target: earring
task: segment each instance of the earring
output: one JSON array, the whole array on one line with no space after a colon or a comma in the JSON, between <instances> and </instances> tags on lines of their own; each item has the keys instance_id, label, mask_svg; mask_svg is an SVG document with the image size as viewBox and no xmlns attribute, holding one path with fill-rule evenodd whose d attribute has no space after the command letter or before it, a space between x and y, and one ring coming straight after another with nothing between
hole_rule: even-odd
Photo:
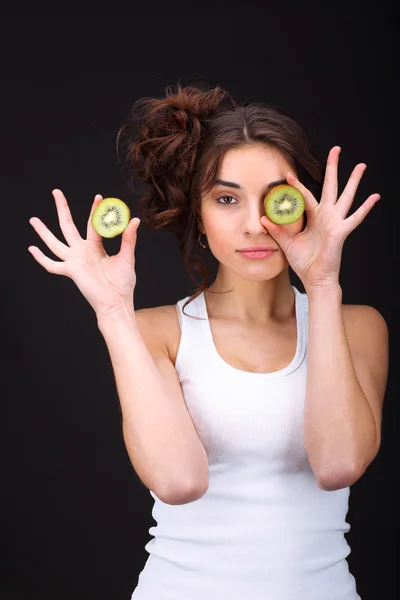
<instances>
[{"instance_id":1,"label":"earring","mask_svg":"<svg viewBox=\"0 0 400 600\"><path fill-rule=\"evenodd\" d=\"M200 235L201 237L201 233L200 231L198 238L199 243L203 248L207 248L207 246L202 244L201 242Z\"/></svg>"}]
</instances>

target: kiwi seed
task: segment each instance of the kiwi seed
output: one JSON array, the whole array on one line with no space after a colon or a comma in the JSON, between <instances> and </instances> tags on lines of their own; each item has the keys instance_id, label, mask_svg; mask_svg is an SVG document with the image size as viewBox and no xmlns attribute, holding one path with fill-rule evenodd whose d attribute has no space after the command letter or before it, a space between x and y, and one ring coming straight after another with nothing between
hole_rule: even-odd
<instances>
[{"instance_id":1,"label":"kiwi seed","mask_svg":"<svg viewBox=\"0 0 400 600\"><path fill-rule=\"evenodd\" d=\"M292 186L286 184L282 184L274 187L267 195L264 200L265 211L267 216L273 222L281 225L293 223L299 219L305 210L305 203L304 198L300 191Z\"/></svg>"},{"instance_id":2,"label":"kiwi seed","mask_svg":"<svg viewBox=\"0 0 400 600\"><path fill-rule=\"evenodd\" d=\"M112 238L122 233L126 229L130 222L131 214L129 207L120 199L112 197L109 197L102 200L98 205L94 211L91 219L92 225L96 232L105 238Z\"/></svg>"}]
</instances>

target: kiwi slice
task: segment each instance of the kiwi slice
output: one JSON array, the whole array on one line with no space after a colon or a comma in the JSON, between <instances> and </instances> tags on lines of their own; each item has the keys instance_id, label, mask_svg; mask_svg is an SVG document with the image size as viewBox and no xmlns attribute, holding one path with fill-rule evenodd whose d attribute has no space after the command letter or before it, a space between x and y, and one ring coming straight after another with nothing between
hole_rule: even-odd
<instances>
[{"instance_id":1,"label":"kiwi slice","mask_svg":"<svg viewBox=\"0 0 400 600\"><path fill-rule=\"evenodd\" d=\"M274 187L267 195L264 200L265 211L268 218L273 222L281 225L293 223L299 219L305 210L305 203L304 198L300 191L292 186L286 184L282 184Z\"/></svg>"},{"instance_id":2,"label":"kiwi slice","mask_svg":"<svg viewBox=\"0 0 400 600\"><path fill-rule=\"evenodd\" d=\"M92 225L96 232L105 238L113 238L122 233L126 229L130 222L131 214L129 207L120 199L112 197L109 197L102 200L98 205L94 211L91 219Z\"/></svg>"}]
</instances>

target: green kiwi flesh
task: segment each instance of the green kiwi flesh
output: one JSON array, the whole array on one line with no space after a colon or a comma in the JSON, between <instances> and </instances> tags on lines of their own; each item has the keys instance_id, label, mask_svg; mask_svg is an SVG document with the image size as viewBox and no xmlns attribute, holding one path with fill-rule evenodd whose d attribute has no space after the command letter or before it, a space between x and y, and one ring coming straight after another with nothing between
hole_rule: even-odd
<instances>
[{"instance_id":1,"label":"green kiwi flesh","mask_svg":"<svg viewBox=\"0 0 400 600\"><path fill-rule=\"evenodd\" d=\"M267 195L264 200L265 212L268 218L273 222L282 225L293 223L299 219L305 210L305 203L304 198L300 191L289 185L283 184L274 187Z\"/></svg>"},{"instance_id":2,"label":"green kiwi flesh","mask_svg":"<svg viewBox=\"0 0 400 600\"><path fill-rule=\"evenodd\" d=\"M129 207L120 199L112 197L109 197L102 200L98 205L94 211L91 218L92 225L96 232L105 238L113 238L120 234L122 234L129 224L131 216Z\"/></svg>"}]
</instances>

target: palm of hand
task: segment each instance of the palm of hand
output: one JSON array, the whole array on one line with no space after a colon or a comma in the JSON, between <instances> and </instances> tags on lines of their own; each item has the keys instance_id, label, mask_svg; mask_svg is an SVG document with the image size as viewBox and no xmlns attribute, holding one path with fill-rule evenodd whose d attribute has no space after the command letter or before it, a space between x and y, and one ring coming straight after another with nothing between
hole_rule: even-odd
<instances>
[{"instance_id":1,"label":"palm of hand","mask_svg":"<svg viewBox=\"0 0 400 600\"><path fill-rule=\"evenodd\" d=\"M131 305L136 281L134 252L135 248L138 219L132 219L122 236L120 253L109 257L104 249L101 236L94 230L91 221L91 216L96 207L103 199L99 195L95 198L87 224L87 240L81 237L73 221L66 199L60 190L54 190L53 193L56 203L60 226L68 245L58 240L46 226L37 218L31 218L30 222L40 236L54 254L63 260L62 262L52 261L37 248L32 245L29 249L35 258L48 272L66 276L72 279L85 297L95 310L97 314L108 312L122 305Z\"/></svg>"},{"instance_id":2,"label":"palm of hand","mask_svg":"<svg viewBox=\"0 0 400 600\"><path fill-rule=\"evenodd\" d=\"M323 279L335 271L339 272L341 259L341 247L338 249L342 240L344 240L346 236L343 220L336 210L334 206L323 206L319 205L307 214L307 225L303 232L296 234L290 234L285 252L288 260L297 274L301 273L303 277L307 277L313 264L316 264L317 257L322 267L319 273L319 277Z\"/></svg>"}]
</instances>

